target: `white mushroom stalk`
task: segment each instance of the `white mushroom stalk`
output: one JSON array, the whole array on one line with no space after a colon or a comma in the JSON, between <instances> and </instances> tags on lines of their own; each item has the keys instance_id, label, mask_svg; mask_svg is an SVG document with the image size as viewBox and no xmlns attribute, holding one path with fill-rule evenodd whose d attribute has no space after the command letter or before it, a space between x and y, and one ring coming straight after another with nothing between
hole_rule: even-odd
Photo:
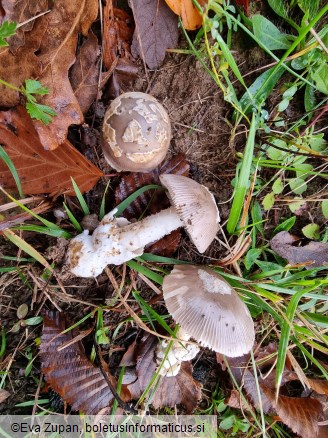
<instances>
[{"instance_id":1,"label":"white mushroom stalk","mask_svg":"<svg viewBox=\"0 0 328 438\"><path fill-rule=\"evenodd\" d=\"M186 342L190 339L189 333L188 335L183 329L179 328L177 335L178 339L174 341L168 353L167 354L167 349L171 341L165 339L160 341L156 349L156 362L159 367L159 374L163 376L169 377L176 376L179 372L183 361L190 361L197 355L200 349L195 343Z\"/></svg>"},{"instance_id":2,"label":"white mushroom stalk","mask_svg":"<svg viewBox=\"0 0 328 438\"><path fill-rule=\"evenodd\" d=\"M205 187L186 177L175 175L163 175L159 178L169 191L173 206L156 214L147 217L140 222L132 223L123 218L115 218L116 209L105 216L91 237L87 230L70 241L68 252L68 262L71 272L80 277L93 277L99 275L108 264L119 265L136 257L142 255L146 246L158 240L183 225L200 252L204 251L214 239L217 231L217 223L219 219L218 211L213 196Z\"/></svg>"},{"instance_id":3,"label":"white mushroom stalk","mask_svg":"<svg viewBox=\"0 0 328 438\"><path fill-rule=\"evenodd\" d=\"M115 218L116 209L105 216L92 235L86 230L71 241L68 252L68 258L71 272L80 277L89 277L98 276L108 264L120 265L134 258L143 254L145 246L160 239L183 225L175 209L172 207L145 218L141 222L131 223L123 218Z\"/></svg>"}]
</instances>

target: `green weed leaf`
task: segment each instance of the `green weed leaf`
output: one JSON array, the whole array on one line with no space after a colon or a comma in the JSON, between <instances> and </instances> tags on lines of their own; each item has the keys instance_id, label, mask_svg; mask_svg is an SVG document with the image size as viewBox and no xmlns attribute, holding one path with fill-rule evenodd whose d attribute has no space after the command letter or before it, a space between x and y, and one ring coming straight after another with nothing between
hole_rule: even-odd
<instances>
[{"instance_id":1,"label":"green weed leaf","mask_svg":"<svg viewBox=\"0 0 328 438\"><path fill-rule=\"evenodd\" d=\"M272 68L266 71L259 76L253 83L249 88L249 93L245 92L241 98L239 103L242 109L247 109L246 113L250 113L251 109L250 105L252 104L249 94L253 95L253 101L254 105L262 105L270 94L276 85L280 78L284 72L284 70L282 67L278 69L273 74L274 66Z\"/></svg>"},{"instance_id":2,"label":"green weed leaf","mask_svg":"<svg viewBox=\"0 0 328 438\"><path fill-rule=\"evenodd\" d=\"M325 94L328 94L328 63L323 63L320 67L313 72L311 76L314 81L316 86L319 91Z\"/></svg>"},{"instance_id":3,"label":"green weed leaf","mask_svg":"<svg viewBox=\"0 0 328 438\"><path fill-rule=\"evenodd\" d=\"M46 125L52 122L52 117L50 116L56 116L56 112L51 108L48 106L32 102L27 102L26 107L27 111L31 117L32 118L41 121Z\"/></svg>"},{"instance_id":4,"label":"green weed leaf","mask_svg":"<svg viewBox=\"0 0 328 438\"><path fill-rule=\"evenodd\" d=\"M259 14L255 14L252 18L253 29L255 37L268 49L273 50L288 49L290 45L290 40L294 39L291 35L283 34L270 20Z\"/></svg>"},{"instance_id":5,"label":"green weed leaf","mask_svg":"<svg viewBox=\"0 0 328 438\"><path fill-rule=\"evenodd\" d=\"M274 192L269 192L264 198L262 202L262 204L264 208L265 211L269 210L273 207L275 199L274 198Z\"/></svg>"},{"instance_id":6,"label":"green weed leaf","mask_svg":"<svg viewBox=\"0 0 328 438\"><path fill-rule=\"evenodd\" d=\"M308 13L310 19L313 19L316 14L318 11L320 4L320 0L297 0L297 3L304 13Z\"/></svg>"},{"instance_id":7,"label":"green weed leaf","mask_svg":"<svg viewBox=\"0 0 328 438\"><path fill-rule=\"evenodd\" d=\"M288 205L291 212L294 213L306 203L306 201L301 198L297 198L296 196L295 200Z\"/></svg>"},{"instance_id":8,"label":"green weed leaf","mask_svg":"<svg viewBox=\"0 0 328 438\"><path fill-rule=\"evenodd\" d=\"M6 40L5 42L5 38L9 38L11 36L15 34L17 27L17 23L15 22L11 22L5 21L1 24L0 29L0 47L4 47L9 45L8 44Z\"/></svg>"},{"instance_id":9,"label":"green weed leaf","mask_svg":"<svg viewBox=\"0 0 328 438\"><path fill-rule=\"evenodd\" d=\"M281 178L277 178L273 184L272 186L272 190L274 194L279 194L283 192L284 186Z\"/></svg>"},{"instance_id":10,"label":"green weed leaf","mask_svg":"<svg viewBox=\"0 0 328 438\"><path fill-rule=\"evenodd\" d=\"M294 225L296 221L296 217L294 216L291 217L284 221L275 228L273 233L274 235L282 231L286 231L288 232Z\"/></svg>"},{"instance_id":11,"label":"green weed leaf","mask_svg":"<svg viewBox=\"0 0 328 438\"><path fill-rule=\"evenodd\" d=\"M327 218L328 220L328 200L324 200L323 202L322 200L322 206L321 204L322 210L322 212L326 220Z\"/></svg>"},{"instance_id":12,"label":"green weed leaf","mask_svg":"<svg viewBox=\"0 0 328 438\"><path fill-rule=\"evenodd\" d=\"M27 79L25 82L25 90L27 94L35 94L44 95L48 94L49 91L47 87L43 87L41 83L39 81L30 79Z\"/></svg>"},{"instance_id":13,"label":"green weed leaf","mask_svg":"<svg viewBox=\"0 0 328 438\"><path fill-rule=\"evenodd\" d=\"M300 195L306 191L307 189L307 185L302 178L293 178L289 180L289 184L290 188L295 194Z\"/></svg>"},{"instance_id":14,"label":"green weed leaf","mask_svg":"<svg viewBox=\"0 0 328 438\"><path fill-rule=\"evenodd\" d=\"M320 237L320 228L318 224L312 223L311 223L302 228L302 231L305 237L312 240L318 240Z\"/></svg>"},{"instance_id":15,"label":"green weed leaf","mask_svg":"<svg viewBox=\"0 0 328 438\"><path fill-rule=\"evenodd\" d=\"M253 265L257 259L258 259L262 252L263 251L259 248L253 248L248 251L245 258L245 263L244 263L247 270L250 270Z\"/></svg>"}]
</instances>

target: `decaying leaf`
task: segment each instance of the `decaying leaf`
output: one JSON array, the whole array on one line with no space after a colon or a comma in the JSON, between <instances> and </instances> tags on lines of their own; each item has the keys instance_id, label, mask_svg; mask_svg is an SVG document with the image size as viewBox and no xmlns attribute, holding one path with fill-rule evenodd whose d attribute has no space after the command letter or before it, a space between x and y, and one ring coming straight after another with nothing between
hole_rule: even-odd
<instances>
[{"instance_id":1,"label":"decaying leaf","mask_svg":"<svg viewBox=\"0 0 328 438\"><path fill-rule=\"evenodd\" d=\"M20 23L27 21L39 14L48 10L48 0L41 0L27 1L29 2L22 1L2 0L1 5L5 13L3 17L3 21L13 22ZM10 47L11 52L15 52L18 48L24 45L25 41L25 32L29 31L33 28L34 22L30 21L20 28L17 29L15 34L8 40Z\"/></svg>"},{"instance_id":2,"label":"decaying leaf","mask_svg":"<svg viewBox=\"0 0 328 438\"><path fill-rule=\"evenodd\" d=\"M192 377L192 366L190 362L183 362L180 371L176 377L163 377L157 386L154 396L151 400L151 403L156 410L165 406L173 407L178 404L182 404L186 409L187 413L191 413L196 407L201 398L201 384ZM130 347L120 364L136 364L135 370L130 370L126 375L124 382L127 383L127 387L134 398L138 398L148 386L156 371L155 351L158 341L156 337L148 334L142 338L140 344L133 343L134 353Z\"/></svg>"},{"instance_id":3,"label":"decaying leaf","mask_svg":"<svg viewBox=\"0 0 328 438\"><path fill-rule=\"evenodd\" d=\"M0 389L0 404L4 402L10 395L11 394L7 391L3 389Z\"/></svg>"},{"instance_id":4,"label":"decaying leaf","mask_svg":"<svg viewBox=\"0 0 328 438\"><path fill-rule=\"evenodd\" d=\"M177 17L166 4L164 0L130 0L129 2L133 12L136 26L131 47L132 55L136 57L140 56L151 70L159 67L164 60L166 49L176 47L178 42L178 21Z\"/></svg>"},{"instance_id":5,"label":"decaying leaf","mask_svg":"<svg viewBox=\"0 0 328 438\"><path fill-rule=\"evenodd\" d=\"M87 192L93 187L102 175L102 172L77 151L67 139L56 151L45 151L41 143L30 119L23 107L19 107L14 110L0 112L0 135L1 143L16 167L22 185L23 193L28 194L61 193L75 194L70 178L72 176L82 192ZM1 159L0 164L0 184L8 188L15 188L15 182L5 163Z\"/></svg>"},{"instance_id":6,"label":"decaying leaf","mask_svg":"<svg viewBox=\"0 0 328 438\"><path fill-rule=\"evenodd\" d=\"M40 137L41 143L45 149L51 150L56 148L66 140L68 127L72 124L80 124L83 120L83 115L70 83L68 75L68 71L74 62L78 33L86 35L98 12L98 0L73 0L69 2L62 0L51 2L51 12L36 19L31 30L24 33L25 43L13 53L8 46L0 49L0 77L18 87L22 86L25 79L37 77L44 87L48 88L49 94L40 97L38 102L51 107L57 114L52 123L46 126L42 122L34 121L34 125ZM5 106L12 106L17 104L19 100L19 93L1 85L0 105ZM6 7L10 10L11 1L1 3L7 13Z\"/></svg>"},{"instance_id":7,"label":"decaying leaf","mask_svg":"<svg viewBox=\"0 0 328 438\"><path fill-rule=\"evenodd\" d=\"M174 12L181 17L182 22L184 26L187 30L194 30L200 27L202 24L203 19L200 13L194 4L192 0L165 0L168 5L172 10ZM207 5L207 0L197 0L201 7Z\"/></svg>"},{"instance_id":8,"label":"decaying leaf","mask_svg":"<svg viewBox=\"0 0 328 438\"><path fill-rule=\"evenodd\" d=\"M306 269L310 269L314 267L328 266L328 243L322 242L316 242L312 241L304 246L293 246L301 239L285 231L281 231L271 240L270 244L272 249L280 256L288 260L289 264L293 265L300 264L304 264Z\"/></svg>"},{"instance_id":9,"label":"decaying leaf","mask_svg":"<svg viewBox=\"0 0 328 438\"><path fill-rule=\"evenodd\" d=\"M159 175L165 173L170 173L188 176L189 172L189 165L182 154L178 154L165 162L149 173L130 173L123 176L115 192L115 196L116 204L118 204L127 198L131 194L141 187L151 184L160 184ZM154 214L170 206L168 199L164 192L157 192L150 190L145 192L130 204L123 214L128 220L137 219L146 212ZM176 250L179 244L181 234L179 230L175 230L170 234L157 242L147 247L146 251L164 256L171 256Z\"/></svg>"},{"instance_id":10,"label":"decaying leaf","mask_svg":"<svg viewBox=\"0 0 328 438\"><path fill-rule=\"evenodd\" d=\"M111 96L115 98L119 96L122 85L128 84L137 77L138 69L134 62L130 50L134 28L131 17L123 10L113 7L113 0L108 0L104 6L103 19L104 24L103 41L103 61L105 66L109 71L114 70L111 77L109 91Z\"/></svg>"},{"instance_id":11,"label":"decaying leaf","mask_svg":"<svg viewBox=\"0 0 328 438\"><path fill-rule=\"evenodd\" d=\"M81 342L71 342L75 335L75 331L70 331L64 334L60 333L68 327L65 316L57 312L48 312L44 317L44 325L41 340L40 353L42 368L46 380L53 390L57 392L62 398L66 402L71 405L74 411L81 411L86 414L95 415L103 408L108 406L112 403L114 398L110 389L100 369L93 364L85 355ZM130 394L123 385L120 395L123 400L130 399ZM115 379L109 375L110 380L115 384ZM63 349L59 348L64 344L68 346Z\"/></svg>"},{"instance_id":12,"label":"decaying leaf","mask_svg":"<svg viewBox=\"0 0 328 438\"><path fill-rule=\"evenodd\" d=\"M319 426L318 424L322 417L323 413L321 403L317 400L313 398L288 397L283 395L279 395L277 404L275 400L275 391L261 384L261 390L265 396L270 402L282 421L296 433L303 438L314 437L318 435L319 430Z\"/></svg>"},{"instance_id":13,"label":"decaying leaf","mask_svg":"<svg viewBox=\"0 0 328 438\"><path fill-rule=\"evenodd\" d=\"M91 31L87 38L82 44L78 51L75 63L71 70L71 82L74 93L79 103L82 113L85 114L96 97L98 88L100 53L97 38Z\"/></svg>"},{"instance_id":14,"label":"decaying leaf","mask_svg":"<svg viewBox=\"0 0 328 438\"><path fill-rule=\"evenodd\" d=\"M49 93L42 98L40 102L53 108L57 114L52 123L47 126L38 121L33 122L39 135L42 144L45 149L52 150L56 148L65 141L70 124L79 124L83 122L83 115L70 83L67 70L74 64L78 32L82 32L85 36L98 13L98 0L72 0L68 2L64 0L57 0L51 12L39 19L46 21L47 25L38 54L38 59L42 67L41 71L40 82L49 89Z\"/></svg>"},{"instance_id":15,"label":"decaying leaf","mask_svg":"<svg viewBox=\"0 0 328 438\"><path fill-rule=\"evenodd\" d=\"M128 59L131 57L130 53L130 49L133 33L133 26L130 24L132 20L126 12L120 9L113 7L113 0L108 0L104 8L104 13L103 52L103 61L106 68L110 70L117 58Z\"/></svg>"}]
</instances>

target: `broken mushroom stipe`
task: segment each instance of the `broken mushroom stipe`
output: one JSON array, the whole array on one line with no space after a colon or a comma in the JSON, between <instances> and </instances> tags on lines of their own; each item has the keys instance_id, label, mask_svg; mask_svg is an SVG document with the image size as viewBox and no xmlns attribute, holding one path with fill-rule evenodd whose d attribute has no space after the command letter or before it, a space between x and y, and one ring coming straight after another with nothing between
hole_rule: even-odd
<instances>
[{"instance_id":1,"label":"broken mushroom stipe","mask_svg":"<svg viewBox=\"0 0 328 438\"><path fill-rule=\"evenodd\" d=\"M104 268L109 264L120 265L138 256L142 255L146 246L160 239L177 228L184 227L200 253L204 252L214 239L218 230L219 214L214 198L207 188L186 177L179 175L166 174L160 176L161 183L167 188L172 206L156 214L147 217L137 223L130 223L126 218L115 218L116 209L106 215L91 236L87 230L71 240L68 250L67 261L71 272L80 277L95 277L101 274Z\"/></svg>"},{"instance_id":2,"label":"broken mushroom stipe","mask_svg":"<svg viewBox=\"0 0 328 438\"><path fill-rule=\"evenodd\" d=\"M171 126L168 114L162 105L152 96L148 94L139 92L129 92L123 94L112 101L104 116L101 145L107 161L116 171L148 172L154 169L162 162L166 155L168 150L171 138Z\"/></svg>"}]
</instances>

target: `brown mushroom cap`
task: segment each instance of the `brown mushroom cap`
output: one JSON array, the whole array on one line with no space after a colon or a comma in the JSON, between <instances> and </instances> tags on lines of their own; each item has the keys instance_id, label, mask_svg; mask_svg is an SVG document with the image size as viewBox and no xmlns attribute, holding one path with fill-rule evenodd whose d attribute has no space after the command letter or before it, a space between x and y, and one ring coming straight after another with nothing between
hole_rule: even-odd
<instances>
[{"instance_id":1,"label":"brown mushroom cap","mask_svg":"<svg viewBox=\"0 0 328 438\"><path fill-rule=\"evenodd\" d=\"M188 334L202 345L228 356L233 357L240 356L250 351L254 343L255 335L253 322L247 307L232 287L218 274L210 269L198 266L184 265L176 265L170 274L164 277L163 288L164 299L168 310L175 320Z\"/></svg>"},{"instance_id":2,"label":"brown mushroom cap","mask_svg":"<svg viewBox=\"0 0 328 438\"><path fill-rule=\"evenodd\" d=\"M112 101L105 114L103 126L103 131L102 148L106 159L113 168L119 171L125 171L146 172L151 170L158 166L164 159L170 144L171 134L171 127L168 114L162 105L152 96L144 93L136 92L128 92L118 97Z\"/></svg>"},{"instance_id":3,"label":"brown mushroom cap","mask_svg":"<svg viewBox=\"0 0 328 438\"><path fill-rule=\"evenodd\" d=\"M220 220L219 212L213 196L206 187L189 178L180 175L164 174L159 176L161 182L167 189L172 203L184 224L186 230L200 253L203 253L213 241L217 233L219 228L218 224Z\"/></svg>"}]
</instances>

